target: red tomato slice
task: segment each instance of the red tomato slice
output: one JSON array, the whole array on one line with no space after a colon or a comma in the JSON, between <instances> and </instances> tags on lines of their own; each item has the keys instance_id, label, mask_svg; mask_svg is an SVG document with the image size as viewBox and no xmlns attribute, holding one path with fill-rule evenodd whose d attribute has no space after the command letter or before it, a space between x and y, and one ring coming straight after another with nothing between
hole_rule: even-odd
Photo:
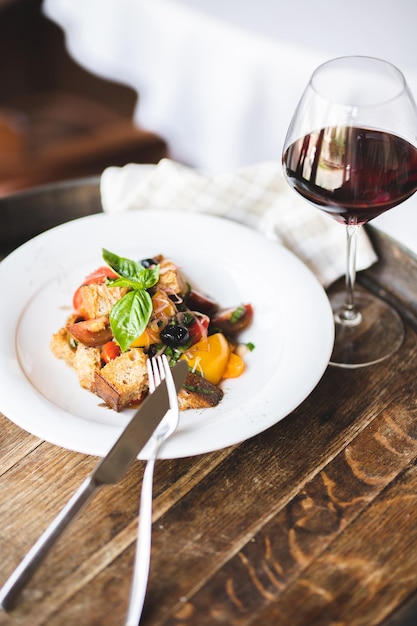
<instances>
[{"instance_id":1,"label":"red tomato slice","mask_svg":"<svg viewBox=\"0 0 417 626\"><path fill-rule=\"evenodd\" d=\"M103 282L107 278L112 278L114 279L119 277L110 267L106 266L101 266L93 272L87 276L82 284L84 285L87 284Z\"/></svg>"},{"instance_id":2,"label":"red tomato slice","mask_svg":"<svg viewBox=\"0 0 417 626\"><path fill-rule=\"evenodd\" d=\"M207 331L209 324L209 317L198 317L188 326L189 336L190 334L191 343L194 344L198 342L201 338L207 337Z\"/></svg>"},{"instance_id":3,"label":"red tomato slice","mask_svg":"<svg viewBox=\"0 0 417 626\"><path fill-rule=\"evenodd\" d=\"M81 287L78 287L73 296L73 307L74 311L83 315L84 315L83 305L81 291Z\"/></svg>"},{"instance_id":4,"label":"red tomato slice","mask_svg":"<svg viewBox=\"0 0 417 626\"><path fill-rule=\"evenodd\" d=\"M113 341L107 341L103 346L101 352L101 358L105 363L109 363L112 360L116 358L121 354L121 350L119 346Z\"/></svg>"}]
</instances>

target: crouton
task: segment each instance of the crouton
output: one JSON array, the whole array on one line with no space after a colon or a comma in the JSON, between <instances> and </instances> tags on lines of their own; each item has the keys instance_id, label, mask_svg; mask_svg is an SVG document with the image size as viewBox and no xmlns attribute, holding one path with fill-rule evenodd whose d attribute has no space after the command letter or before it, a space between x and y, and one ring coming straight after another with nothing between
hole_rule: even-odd
<instances>
[{"instance_id":1,"label":"crouton","mask_svg":"<svg viewBox=\"0 0 417 626\"><path fill-rule=\"evenodd\" d=\"M148 392L147 357L143 350L139 348L133 348L121 354L107 364L99 371L95 371L93 391L107 403L113 410L118 411L127 406L140 402Z\"/></svg>"},{"instance_id":2,"label":"crouton","mask_svg":"<svg viewBox=\"0 0 417 626\"><path fill-rule=\"evenodd\" d=\"M158 286L169 293L178 294L183 294L186 290L186 286L184 282L180 278L177 271L169 269L164 273L160 273L160 277L158 282Z\"/></svg>"},{"instance_id":3,"label":"crouton","mask_svg":"<svg viewBox=\"0 0 417 626\"><path fill-rule=\"evenodd\" d=\"M62 328L52 335L50 342L50 348L55 357L59 359L64 360L69 366L73 367L74 360L75 354L75 348L71 347L71 346L68 340L68 334L66 328Z\"/></svg>"},{"instance_id":4,"label":"crouton","mask_svg":"<svg viewBox=\"0 0 417 626\"><path fill-rule=\"evenodd\" d=\"M126 287L112 287L104 283L93 283L91 284L80 286L80 291L83 305L86 315L89 319L99 318L103 316L108 316L114 304L124 296L128 290Z\"/></svg>"},{"instance_id":5,"label":"crouton","mask_svg":"<svg viewBox=\"0 0 417 626\"><path fill-rule=\"evenodd\" d=\"M187 290L187 286L185 281L176 265L171 260L167 259L162 255L156 255L155 260L160 264L160 270L159 279L156 288L172 294L184 294Z\"/></svg>"},{"instance_id":6,"label":"crouton","mask_svg":"<svg viewBox=\"0 0 417 626\"><path fill-rule=\"evenodd\" d=\"M95 372L101 368L101 352L99 347L89 347L79 343L75 352L73 366L77 374L81 386L93 392Z\"/></svg>"},{"instance_id":7,"label":"crouton","mask_svg":"<svg viewBox=\"0 0 417 626\"><path fill-rule=\"evenodd\" d=\"M223 391L218 387L199 375L191 372L188 372L185 383L178 395L178 402L180 410L184 411L188 409L207 408L217 406L224 396Z\"/></svg>"}]
</instances>

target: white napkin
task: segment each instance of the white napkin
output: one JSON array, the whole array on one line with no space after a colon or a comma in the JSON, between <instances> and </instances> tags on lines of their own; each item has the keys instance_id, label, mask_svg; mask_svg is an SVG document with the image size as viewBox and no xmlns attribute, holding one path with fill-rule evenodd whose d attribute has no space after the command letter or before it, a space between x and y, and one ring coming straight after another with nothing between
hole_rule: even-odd
<instances>
[{"instance_id":1,"label":"white napkin","mask_svg":"<svg viewBox=\"0 0 417 626\"><path fill-rule=\"evenodd\" d=\"M163 159L156 165L129 164L122 167L110 167L103 171L101 178L101 197L103 210L109 213L146 208L198 211L228 218L245 224L263 233L266 237L274 239L292 251L313 271L325 288L346 272L346 233L344 227L299 197L287 184L281 172L281 166L276 162L266 162L243 168L231 173L212 176L202 174L188 167L168 159ZM378 260L364 229L360 229L357 244L357 270L364 269Z\"/></svg>"}]
</instances>

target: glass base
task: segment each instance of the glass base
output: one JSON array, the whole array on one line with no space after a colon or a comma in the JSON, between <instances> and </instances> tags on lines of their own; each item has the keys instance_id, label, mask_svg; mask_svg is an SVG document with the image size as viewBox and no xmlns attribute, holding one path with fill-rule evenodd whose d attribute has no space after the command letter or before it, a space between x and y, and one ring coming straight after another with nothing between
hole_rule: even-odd
<instances>
[{"instance_id":1,"label":"glass base","mask_svg":"<svg viewBox=\"0 0 417 626\"><path fill-rule=\"evenodd\" d=\"M345 292L338 292L329 296L335 318L335 342L330 361L331 365L347 368L356 368L375 364L387 358L399 349L404 339L404 325L398 313L385 302L369 294L360 292L355 293L355 305L361 316L360 324L343 323L338 312L343 306L345 299Z\"/></svg>"}]
</instances>

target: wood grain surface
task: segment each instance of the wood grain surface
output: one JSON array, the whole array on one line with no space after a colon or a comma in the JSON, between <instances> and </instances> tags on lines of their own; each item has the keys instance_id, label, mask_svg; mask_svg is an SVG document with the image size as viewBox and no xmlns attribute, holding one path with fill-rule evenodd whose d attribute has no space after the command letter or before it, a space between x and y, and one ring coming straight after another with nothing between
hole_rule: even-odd
<instances>
[{"instance_id":1,"label":"wood grain surface","mask_svg":"<svg viewBox=\"0 0 417 626\"><path fill-rule=\"evenodd\" d=\"M374 291L394 302L406 322L406 336L400 351L379 365L353 370L329 367L312 393L292 414L264 432L240 444L205 455L182 459L157 461L155 474L152 561L142 624L146 626L394 626L417 623L414 594L417 589L417 334L417 260L406 250L374 229L369 230L381 262L359 276L362 288ZM137 529L137 513L144 463L136 461L119 485L103 488L66 532L25 589L14 611L0 614L0 626L123 626L127 609ZM0 415L0 586L96 463L98 459L62 449L31 436Z\"/></svg>"}]
</instances>

